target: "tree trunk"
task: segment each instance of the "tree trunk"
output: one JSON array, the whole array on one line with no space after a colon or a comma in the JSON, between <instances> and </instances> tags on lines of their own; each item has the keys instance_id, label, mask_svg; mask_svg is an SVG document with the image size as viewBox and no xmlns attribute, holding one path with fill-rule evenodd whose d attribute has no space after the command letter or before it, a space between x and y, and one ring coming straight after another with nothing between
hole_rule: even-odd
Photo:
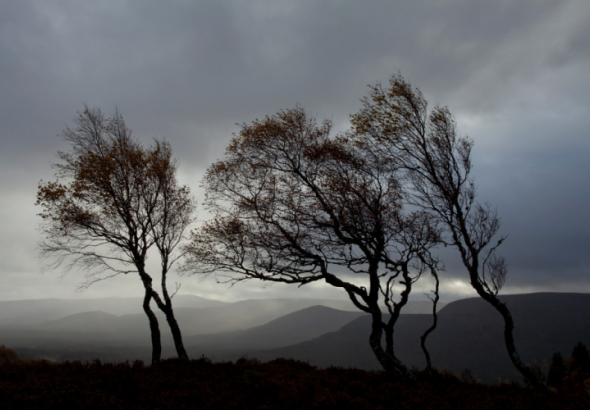
<instances>
[{"instance_id":1,"label":"tree trunk","mask_svg":"<svg viewBox=\"0 0 590 410\"><path fill-rule=\"evenodd\" d=\"M385 371L393 377L393 378L403 380L413 380L414 378L409 372L406 366L393 354L388 354L383 348L381 342L383 331L383 325L381 319L380 314L372 314L372 330L369 339L370 346L377 359ZM388 338L393 338L392 332L388 332Z\"/></svg>"},{"instance_id":2,"label":"tree trunk","mask_svg":"<svg viewBox=\"0 0 590 410\"><path fill-rule=\"evenodd\" d=\"M160 361L162 348L161 345L161 338L159 326L158 321L155 315L150 306L150 302L152 298L152 294L151 289L146 288L143 304L143 308L148 318L150 327L151 334L152 348L152 365L158 365Z\"/></svg>"},{"instance_id":3,"label":"tree trunk","mask_svg":"<svg viewBox=\"0 0 590 410\"><path fill-rule=\"evenodd\" d=\"M188 360L189 358L185 348L183 344L181 332L177 321L175 318L171 302L171 301L168 297L165 304L154 290L153 297L161 311L165 314L167 322L168 322L173 338L178 357L183 360Z\"/></svg>"},{"instance_id":4,"label":"tree trunk","mask_svg":"<svg viewBox=\"0 0 590 410\"><path fill-rule=\"evenodd\" d=\"M172 307L170 307L169 312L165 312L167 321L170 327L178 357L183 360L190 360L183 344L181 332L177 322L173 313Z\"/></svg>"},{"instance_id":5,"label":"tree trunk","mask_svg":"<svg viewBox=\"0 0 590 410\"><path fill-rule=\"evenodd\" d=\"M538 379L528 366L523 363L515 347L513 334L514 326L514 322L511 314L506 304L501 302L496 296L486 292L481 285L472 278L471 283L481 297L490 304L502 315L504 322L504 339L507 351L512 362L516 368L531 384L534 388L545 389L545 385Z\"/></svg>"},{"instance_id":6,"label":"tree trunk","mask_svg":"<svg viewBox=\"0 0 590 410\"><path fill-rule=\"evenodd\" d=\"M430 372L432 369L431 358L425 344L426 340L430 333L436 329L437 325L437 304L439 300L439 280L438 275L433 272L436 283L434 292L435 296L432 300L433 304L432 316L433 314L433 323L424 333L420 338L421 342L421 347L424 353L427 364L425 370Z\"/></svg>"}]
</instances>

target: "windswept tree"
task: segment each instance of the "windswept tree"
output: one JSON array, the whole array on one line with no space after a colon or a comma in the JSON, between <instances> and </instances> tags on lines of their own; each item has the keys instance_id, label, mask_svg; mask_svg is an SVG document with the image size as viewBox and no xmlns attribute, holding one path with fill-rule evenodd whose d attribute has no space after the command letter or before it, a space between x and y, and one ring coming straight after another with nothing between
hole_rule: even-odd
<instances>
[{"instance_id":1,"label":"windswept tree","mask_svg":"<svg viewBox=\"0 0 590 410\"><path fill-rule=\"evenodd\" d=\"M428 259L422 258L422 262L430 271L435 283L435 288L432 292L434 296L426 295L432 302L432 313L433 321L431 326L427 329L425 331L420 338L421 348L424 354L426 362L425 372L431 372L433 368L430 354L426 346L426 341L429 335L436 329L438 322L438 317L437 308L440 297L439 292L440 279L438 273L440 269L439 260L431 257Z\"/></svg>"},{"instance_id":2,"label":"windswept tree","mask_svg":"<svg viewBox=\"0 0 590 410\"><path fill-rule=\"evenodd\" d=\"M536 387L543 386L536 376L521 360L516 349L513 336L514 322L508 307L497 296L505 282L507 271L505 261L496 251L506 237L496 235L500 227L500 221L496 211L487 204L480 204L475 200L476 192L473 180L470 175L472 142L466 138L457 136L455 119L447 107L436 106L430 109L422 93L397 74L391 77L388 88L378 83L370 88L370 94L362 100L363 108L351 118L356 141L366 149L395 162L399 168L398 173L408 191L413 204L436 218L445 228L444 243L458 250L469 277L472 286L480 296L500 313L504 320L504 339L508 353L515 367Z\"/></svg>"},{"instance_id":3,"label":"windswept tree","mask_svg":"<svg viewBox=\"0 0 590 410\"><path fill-rule=\"evenodd\" d=\"M438 241L438 229L433 219L425 212L408 212L403 205L404 192L392 170L395 166L390 160L362 150L344 137L330 137L331 124L327 121L319 124L298 106L243 126L228 146L225 157L210 167L204 179L206 194L205 204L214 217L193 233L183 270L199 273L217 273L221 281L237 282L254 278L266 281L304 285L318 280L343 289L357 308L372 315L372 327L368 341L376 357L385 370L399 379L412 377L405 366L394 354L394 326L414 284L426 268L421 260ZM389 312L389 316L382 314L382 308Z\"/></svg>"},{"instance_id":4,"label":"windswept tree","mask_svg":"<svg viewBox=\"0 0 590 410\"><path fill-rule=\"evenodd\" d=\"M174 315L171 301L174 294L170 294L167 287L167 275L181 253L175 252L193 218L195 203L187 187L179 185L176 179L176 165L169 143L156 140L152 146L146 148L133 136L118 111L112 118L106 118L99 109L86 109L76 117L74 128L66 128L61 136L70 144L70 152L57 152L60 162L55 164L56 180L51 182L39 182L36 204L42 207L41 231L45 239L39 244L41 256L49 260L49 267L82 268L86 275L82 287L122 274L138 274L144 289L143 308L149 320L152 342L152 363L160 362L161 346L159 323L149 304L153 299L165 315L170 327L179 358L187 359L180 330ZM146 264L149 249L157 250L160 257L160 292L156 290Z\"/></svg>"}]
</instances>

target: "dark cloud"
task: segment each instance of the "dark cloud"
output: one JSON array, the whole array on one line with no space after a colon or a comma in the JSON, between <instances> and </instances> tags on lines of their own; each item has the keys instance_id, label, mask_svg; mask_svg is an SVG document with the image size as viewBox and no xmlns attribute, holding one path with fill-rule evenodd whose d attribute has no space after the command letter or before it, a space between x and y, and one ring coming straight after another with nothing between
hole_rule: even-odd
<instances>
[{"instance_id":1,"label":"dark cloud","mask_svg":"<svg viewBox=\"0 0 590 410\"><path fill-rule=\"evenodd\" d=\"M590 194L586 156L590 153L590 81L588 75L590 67L590 4L582 0L557 2L377 1L278 2L274 1L183 1L172 4L141 0L95 2L23 0L3 3L0 18L0 115L2 211L0 223L3 232L0 275L10 285L12 299L22 286L22 298L40 293L23 285L22 272L34 273L37 262L34 245L39 240L33 203L38 180L51 178L55 150L66 148L56 136L86 103L109 113L117 106L134 132L146 141L166 137L179 157L181 178L200 196L198 180L208 165L221 155L238 124L299 104L320 117L333 118L336 129L345 130L349 115L359 109L367 84L387 80L397 69L435 104L449 105L456 115L460 130L474 139L475 173L480 198L497 207L503 220L503 232L509 235L503 251L511 266L510 291L543 289L588 290L590 216L585 210ZM450 278L465 277L459 265L451 257L446 275ZM252 290L234 288L237 298ZM73 289L70 282L62 286L64 295ZM56 277L44 276L45 286ZM457 284L455 293L465 295Z\"/></svg>"}]
</instances>

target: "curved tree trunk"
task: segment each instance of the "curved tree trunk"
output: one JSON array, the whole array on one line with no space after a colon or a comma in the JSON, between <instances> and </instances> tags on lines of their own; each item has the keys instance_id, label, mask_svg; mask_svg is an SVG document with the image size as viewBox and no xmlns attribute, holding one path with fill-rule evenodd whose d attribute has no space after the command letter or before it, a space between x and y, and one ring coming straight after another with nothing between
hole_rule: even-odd
<instances>
[{"instance_id":1,"label":"curved tree trunk","mask_svg":"<svg viewBox=\"0 0 590 410\"><path fill-rule=\"evenodd\" d=\"M177 353L178 357L183 360L189 360L189 358L182 341L182 335L180 329L173 313L172 309L171 307L169 313L166 312L166 318L171 330Z\"/></svg>"},{"instance_id":2,"label":"curved tree trunk","mask_svg":"<svg viewBox=\"0 0 590 410\"><path fill-rule=\"evenodd\" d=\"M434 276L436 283L434 292L435 296L432 300L433 304L432 314L433 316L433 323L424 333L420 338L421 342L421 347L424 353L427 364L425 370L428 372L432 370L431 358L429 353L425 345L427 337L436 329L437 325L437 304L439 300L439 279L437 274L433 270L432 275Z\"/></svg>"},{"instance_id":3,"label":"curved tree trunk","mask_svg":"<svg viewBox=\"0 0 590 410\"><path fill-rule=\"evenodd\" d=\"M404 380L412 380L413 377L406 367L393 353L393 345L388 344L388 349L392 352L387 352L383 349L381 341L383 333L383 325L380 313L378 314L372 314L372 329L369 339L369 343L374 354L384 370L394 378ZM393 332L386 332L386 339L390 340L393 339Z\"/></svg>"},{"instance_id":4,"label":"curved tree trunk","mask_svg":"<svg viewBox=\"0 0 590 410\"><path fill-rule=\"evenodd\" d=\"M171 331L173 338L178 357L183 360L188 360L189 358L185 348L183 344L181 332L177 321L175 318L170 298L165 293L166 302L165 304L154 290L153 295L154 299L160 309L165 315Z\"/></svg>"},{"instance_id":5,"label":"curved tree trunk","mask_svg":"<svg viewBox=\"0 0 590 410\"><path fill-rule=\"evenodd\" d=\"M151 289L146 288L146 290L143 302L143 308L148 318L150 327L151 334L152 348L152 365L156 365L160 363L162 349L161 344L161 338L159 326L158 321L155 315L150 306L152 295Z\"/></svg>"},{"instance_id":6,"label":"curved tree trunk","mask_svg":"<svg viewBox=\"0 0 590 410\"><path fill-rule=\"evenodd\" d=\"M504 339L506 348L509 356L514 366L530 383L534 388L541 389L546 389L546 387L532 371L529 367L524 364L519 355L515 347L513 334L514 326L514 322L511 313L506 304L501 302L495 293L485 288L480 279L479 272L479 254L482 248L476 249L466 226L466 219L461 212L461 206L455 201L455 206L460 224L459 232L452 233L455 237L455 244L461 244L457 237L459 234L464 238L469 251L468 253L461 245L459 248L464 265L468 271L471 285L482 298L496 309L501 315L504 321Z\"/></svg>"},{"instance_id":7,"label":"curved tree trunk","mask_svg":"<svg viewBox=\"0 0 590 410\"><path fill-rule=\"evenodd\" d=\"M486 292L484 288L478 282L474 282L473 277L471 283L480 296L497 310L501 314L504 321L504 340L508 354L513 364L516 368L531 384L535 388L545 389L544 385L536 376L529 367L524 364L519 355L515 347L513 334L514 326L514 322L511 313L506 304L501 302L496 296Z\"/></svg>"},{"instance_id":8,"label":"curved tree trunk","mask_svg":"<svg viewBox=\"0 0 590 410\"><path fill-rule=\"evenodd\" d=\"M144 286L145 292L143 303L143 308L149 320L152 344L152 365L156 365L160 363L162 350L161 343L161 335L157 318L155 314L150 307L150 303L153 297L152 278L145 272L143 260L135 263L136 264L140 278Z\"/></svg>"}]
</instances>

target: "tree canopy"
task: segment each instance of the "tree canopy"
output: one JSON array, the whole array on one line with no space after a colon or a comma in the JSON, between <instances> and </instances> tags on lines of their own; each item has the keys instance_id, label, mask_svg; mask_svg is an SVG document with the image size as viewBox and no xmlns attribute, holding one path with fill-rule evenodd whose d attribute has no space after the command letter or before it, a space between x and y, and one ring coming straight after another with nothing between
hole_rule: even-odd
<instances>
[{"instance_id":1,"label":"tree canopy","mask_svg":"<svg viewBox=\"0 0 590 410\"><path fill-rule=\"evenodd\" d=\"M410 202L433 217L445 228L441 243L457 250L468 273L470 283L478 294L501 314L505 323L504 336L508 353L514 365L532 385L540 387L541 383L532 371L522 362L514 344L513 332L514 326L512 316L507 306L498 299L497 295L505 283L507 272L505 260L496 253L506 237L497 235L500 227L500 220L495 209L488 204L477 203L475 184L470 174L472 169L471 154L473 143L466 137L458 137L456 129L456 122L450 110L444 106L436 106L431 109L420 90L414 87L399 74L391 76L388 88L378 83L370 87L370 94L362 100L363 108L352 117L353 134L356 141L370 151L398 164L400 177L407 190Z\"/></svg>"},{"instance_id":2,"label":"tree canopy","mask_svg":"<svg viewBox=\"0 0 590 410\"><path fill-rule=\"evenodd\" d=\"M193 233L184 269L201 273L215 272L227 274L226 279L233 282L256 278L261 280L302 285L319 280L345 290L356 307L372 315L373 327L370 338L371 347L384 368L401 377L409 377L408 369L395 357L393 345L393 329L401 310L406 303L413 284L428 267L437 269L436 261L428 251L439 242L439 232L436 222L425 212L408 210L404 205L404 193L397 176L395 163L366 150L345 136L330 137L331 124L328 120L319 124L299 106L244 125L228 146L225 158L212 165L203 180L207 195L205 204L215 217ZM394 285L401 285L400 295L396 298ZM388 311L389 317L382 315L382 307ZM381 343L385 333L385 348Z\"/></svg>"},{"instance_id":3,"label":"tree canopy","mask_svg":"<svg viewBox=\"0 0 590 410\"><path fill-rule=\"evenodd\" d=\"M144 309L150 320L154 350L153 361L158 362L160 354L160 336L157 320L149 305L153 298L166 315L175 339L179 356L186 357L172 310L171 299L166 286L167 273L180 255L173 254L175 249L182 239L185 231L192 221L195 204L188 187L179 185L175 177L176 165L169 142L155 140L153 145L146 148L133 136L118 111L112 118L106 118L100 110L87 108L77 116L74 128L66 128L61 136L70 144L70 151L58 153L59 161L56 165L56 181L40 182L37 195L37 205L41 206L41 229L45 239L40 244L41 255L51 261L49 267L55 268L65 263L67 268L80 267L87 273L81 287L87 287L96 282L122 274L138 273L145 290ZM161 259L161 295L152 287L152 279L145 266L150 248L158 249Z\"/></svg>"}]
</instances>

